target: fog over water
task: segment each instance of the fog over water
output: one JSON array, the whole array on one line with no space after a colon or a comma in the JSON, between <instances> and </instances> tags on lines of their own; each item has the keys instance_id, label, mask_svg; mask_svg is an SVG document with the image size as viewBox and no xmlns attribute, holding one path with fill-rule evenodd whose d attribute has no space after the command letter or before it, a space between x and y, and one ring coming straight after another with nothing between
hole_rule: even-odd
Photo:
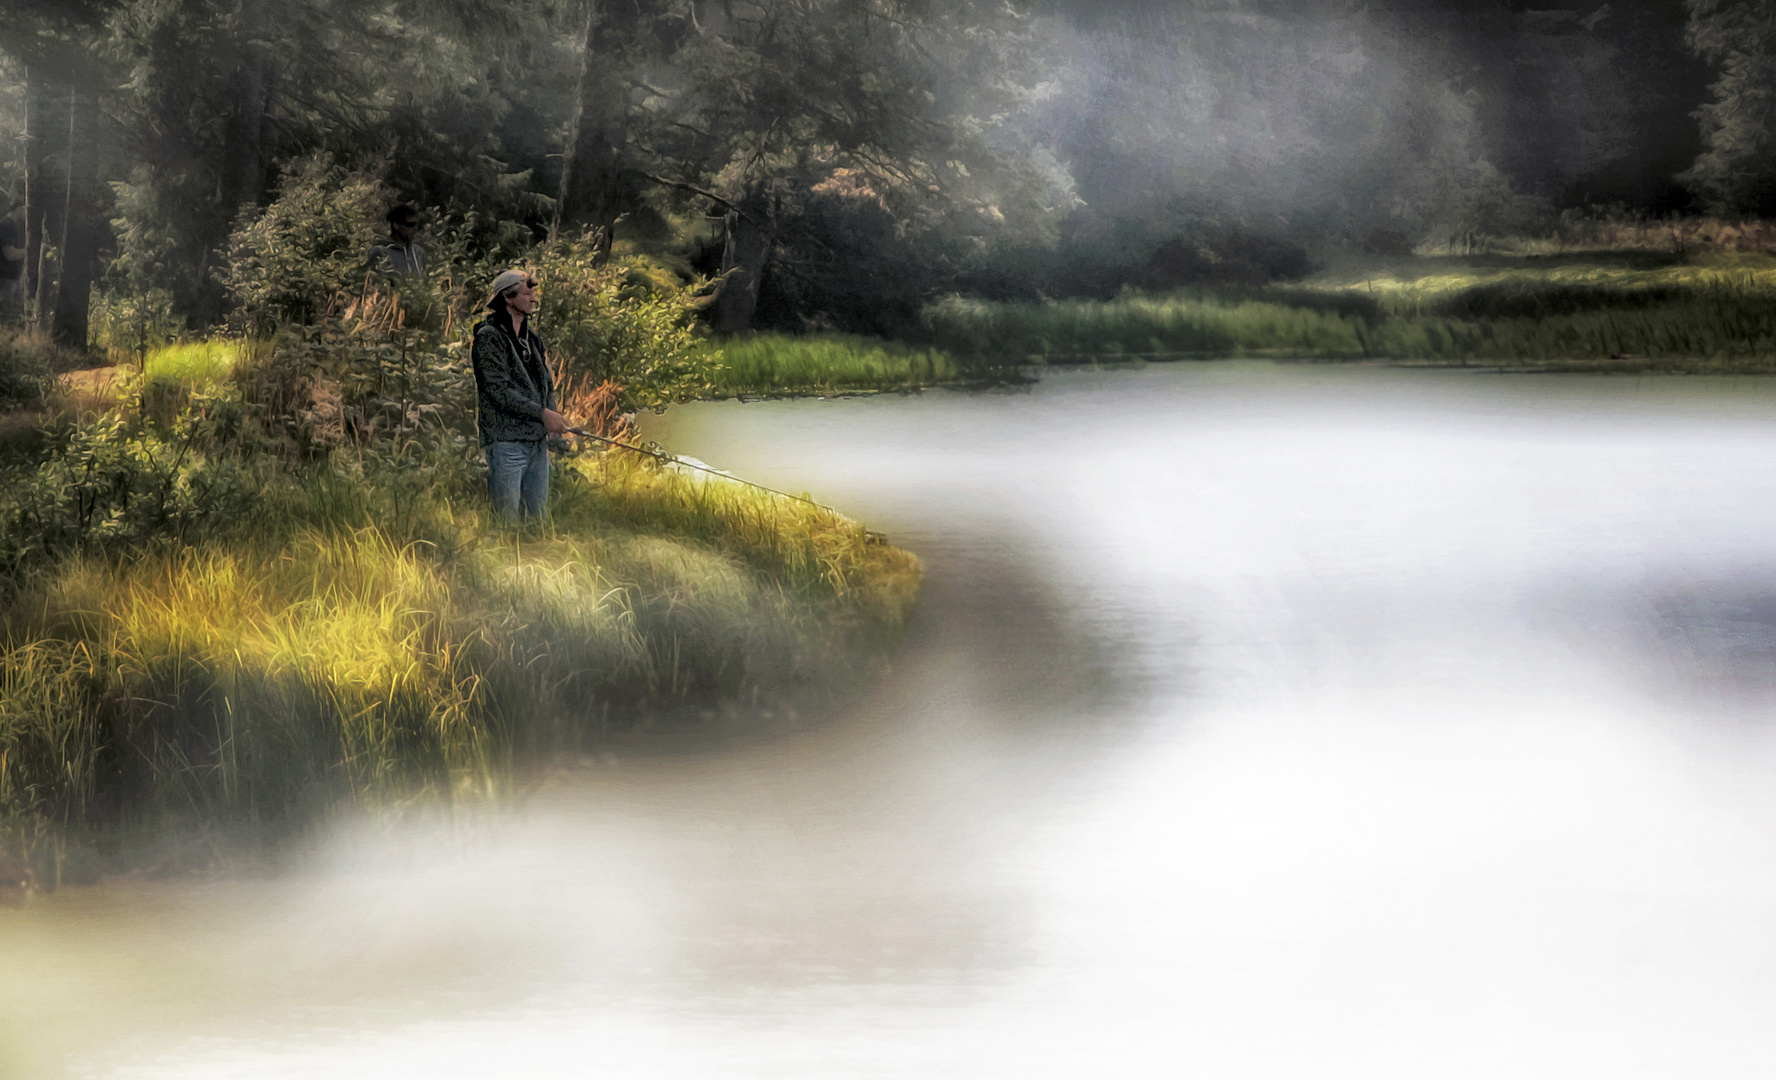
<instances>
[{"instance_id":1,"label":"fog over water","mask_svg":"<svg viewBox=\"0 0 1776 1080\"><path fill-rule=\"evenodd\" d=\"M402 833L344 824L295 872L271 879L134 883L62 891L0 918L0 1066L22 1077L195 1078L286 1077L1769 1077L1776 1067L1776 452L1776 383L1694 378L1581 378L1226 362L1050 375L1031 390L690 406L651 420L648 435L724 469L842 506L925 558L929 578L904 654L887 684L827 716L641 734L562 768L511 809Z\"/></svg>"}]
</instances>

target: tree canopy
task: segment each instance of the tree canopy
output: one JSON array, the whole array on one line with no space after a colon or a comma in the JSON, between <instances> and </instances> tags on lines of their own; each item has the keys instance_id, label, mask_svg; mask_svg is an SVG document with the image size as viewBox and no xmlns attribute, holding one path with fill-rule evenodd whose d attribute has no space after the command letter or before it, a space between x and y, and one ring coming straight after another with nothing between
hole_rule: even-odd
<instances>
[{"instance_id":1,"label":"tree canopy","mask_svg":"<svg viewBox=\"0 0 1776 1080\"><path fill-rule=\"evenodd\" d=\"M1703 204L1726 213L1762 213L1776 205L1776 111L1769 106L1776 4L1766 0L1665 0L1641 5L1225 0L550 0L16 0L0 12L0 181L29 202L28 286L38 317L66 340L84 340L91 296L157 295L190 326L226 317L229 237L271 201L285 172L321 153L338 168L376 177L389 197L493 238L592 230L601 253L646 251L682 274L711 276L716 327L824 325L894 333L936 294L960 290L999 295L1099 291L1221 274L1270 276L1302 263L1283 250L1340 245L1388 249L1522 227L1563 207L1607 201L1657 213Z\"/></svg>"}]
</instances>

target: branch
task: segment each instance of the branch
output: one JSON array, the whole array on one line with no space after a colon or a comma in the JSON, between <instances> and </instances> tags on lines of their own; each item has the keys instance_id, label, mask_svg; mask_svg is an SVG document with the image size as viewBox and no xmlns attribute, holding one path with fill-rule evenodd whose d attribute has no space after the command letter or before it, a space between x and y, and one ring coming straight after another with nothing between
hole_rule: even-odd
<instances>
[{"instance_id":1,"label":"branch","mask_svg":"<svg viewBox=\"0 0 1776 1080\"><path fill-rule=\"evenodd\" d=\"M731 201L714 193L685 182L671 179L637 169L628 169L631 174L661 185L679 189L708 199L764 230L764 224Z\"/></svg>"}]
</instances>

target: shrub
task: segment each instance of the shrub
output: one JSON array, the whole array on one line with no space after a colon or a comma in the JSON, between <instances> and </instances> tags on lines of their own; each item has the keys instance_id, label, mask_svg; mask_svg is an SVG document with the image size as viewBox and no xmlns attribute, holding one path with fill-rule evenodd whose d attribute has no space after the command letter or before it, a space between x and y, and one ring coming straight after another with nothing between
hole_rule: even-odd
<instances>
[{"instance_id":1,"label":"shrub","mask_svg":"<svg viewBox=\"0 0 1776 1080\"><path fill-rule=\"evenodd\" d=\"M565 379L611 380L621 387L625 409L656 407L708 394L714 387L710 369L719 362L719 353L702 347L693 328L694 287L666 282L622 261L599 265L591 235L547 245L535 254L535 267L543 300L537 326L552 357Z\"/></svg>"},{"instance_id":2,"label":"shrub","mask_svg":"<svg viewBox=\"0 0 1776 1080\"><path fill-rule=\"evenodd\" d=\"M239 456L222 451L218 445L240 429L241 402L232 396L199 394L180 412L170 431L162 433L150 425L134 424L118 409L75 428L60 447L36 467L15 469L0 487L0 574L14 576L31 564L71 554L103 552L163 542L187 545L240 520L256 500L261 483Z\"/></svg>"},{"instance_id":3,"label":"shrub","mask_svg":"<svg viewBox=\"0 0 1776 1080\"><path fill-rule=\"evenodd\" d=\"M43 340L19 331L0 329L0 411L11 405L30 403L41 399L51 384L50 359L54 349Z\"/></svg>"},{"instance_id":4,"label":"shrub","mask_svg":"<svg viewBox=\"0 0 1776 1080\"><path fill-rule=\"evenodd\" d=\"M441 334L402 327L400 299L386 293L373 293L365 303L312 325L287 327L250 362L237 367L235 377L251 418L279 444L299 458L323 457L337 448L400 457L417 441L441 439L464 447L473 431L474 387L466 341L445 342Z\"/></svg>"},{"instance_id":5,"label":"shrub","mask_svg":"<svg viewBox=\"0 0 1776 1080\"><path fill-rule=\"evenodd\" d=\"M328 313L336 303L360 293L366 273L366 256L375 236L375 210L388 200L382 184L371 175L339 169L325 154L294 161L281 179L276 198L262 211L241 221L231 235L228 263L221 276L236 306L229 320L237 330L259 335L269 334L285 323L311 323Z\"/></svg>"},{"instance_id":6,"label":"shrub","mask_svg":"<svg viewBox=\"0 0 1776 1080\"><path fill-rule=\"evenodd\" d=\"M173 314L173 295L165 289L151 288L138 291L120 287L105 290L94 295L91 313L91 334L95 346L106 351L114 363L140 359L151 351L174 341L184 332L184 321Z\"/></svg>"}]
</instances>

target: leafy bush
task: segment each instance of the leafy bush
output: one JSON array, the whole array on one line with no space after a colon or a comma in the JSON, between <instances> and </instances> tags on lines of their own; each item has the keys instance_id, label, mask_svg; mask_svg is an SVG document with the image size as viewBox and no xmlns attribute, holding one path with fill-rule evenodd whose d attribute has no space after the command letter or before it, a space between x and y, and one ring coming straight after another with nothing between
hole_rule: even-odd
<instances>
[{"instance_id":1,"label":"leafy bush","mask_svg":"<svg viewBox=\"0 0 1776 1080\"><path fill-rule=\"evenodd\" d=\"M237 329L259 335L270 334L285 323L311 323L361 291L366 274L366 256L375 238L376 211L389 198L381 183L367 173L342 170L323 154L295 161L282 176L276 197L264 210L239 222L231 237L228 263L221 276L236 306L230 320Z\"/></svg>"},{"instance_id":2,"label":"leafy bush","mask_svg":"<svg viewBox=\"0 0 1776 1080\"><path fill-rule=\"evenodd\" d=\"M565 377L615 381L621 388L627 409L656 407L705 395L714 389L712 370L720 354L701 346L693 326L693 287L679 285L621 260L599 266L592 237L584 236L551 244L537 251L535 267L543 304L537 322L550 355Z\"/></svg>"},{"instance_id":3,"label":"leafy bush","mask_svg":"<svg viewBox=\"0 0 1776 1080\"><path fill-rule=\"evenodd\" d=\"M95 294L91 307L91 335L96 347L106 350L115 363L138 358L179 338L185 330L184 321L173 313L173 296L168 290L157 288L135 290L125 287L115 287Z\"/></svg>"},{"instance_id":4,"label":"leafy bush","mask_svg":"<svg viewBox=\"0 0 1776 1080\"><path fill-rule=\"evenodd\" d=\"M11 405L39 401L51 384L50 359L53 349L46 342L26 334L0 328L0 411Z\"/></svg>"},{"instance_id":5,"label":"leafy bush","mask_svg":"<svg viewBox=\"0 0 1776 1080\"><path fill-rule=\"evenodd\" d=\"M252 418L285 449L302 458L322 457L339 448L399 457L415 442L440 438L464 448L473 432L474 386L466 341L443 342L441 334L399 326L400 300L390 294L374 294L369 303L312 325L288 327L251 361L236 368L235 377Z\"/></svg>"},{"instance_id":6,"label":"leafy bush","mask_svg":"<svg viewBox=\"0 0 1776 1080\"><path fill-rule=\"evenodd\" d=\"M611 379L621 387L623 408L654 407L704 394L710 389L708 373L719 354L700 346L693 326L694 290L639 256L602 264L589 234L530 249L527 232L515 224L487 221L472 212L446 215L424 237L429 256L427 276L384 282L365 267L377 210L388 201L385 186L371 174L340 169L324 155L298 160L288 168L271 205L236 228L224 278L237 306L229 321L237 330L263 338L298 327L279 347L284 360L301 350L327 371L310 388L373 374L386 409L389 372L399 367L405 380L436 367L408 363L413 355L439 357L482 316L488 281L513 263L530 263L542 284L544 305L536 323L563 375L591 386ZM289 415L311 408L311 401L281 401Z\"/></svg>"},{"instance_id":7,"label":"leafy bush","mask_svg":"<svg viewBox=\"0 0 1776 1080\"><path fill-rule=\"evenodd\" d=\"M241 402L232 396L198 395L179 415L171 430L163 433L151 425L136 425L118 409L76 428L47 459L33 468L17 469L0 486L0 574L14 576L30 564L70 554L103 552L166 541L188 545L241 520L257 499L260 481L244 461L218 446L240 430Z\"/></svg>"}]
</instances>

